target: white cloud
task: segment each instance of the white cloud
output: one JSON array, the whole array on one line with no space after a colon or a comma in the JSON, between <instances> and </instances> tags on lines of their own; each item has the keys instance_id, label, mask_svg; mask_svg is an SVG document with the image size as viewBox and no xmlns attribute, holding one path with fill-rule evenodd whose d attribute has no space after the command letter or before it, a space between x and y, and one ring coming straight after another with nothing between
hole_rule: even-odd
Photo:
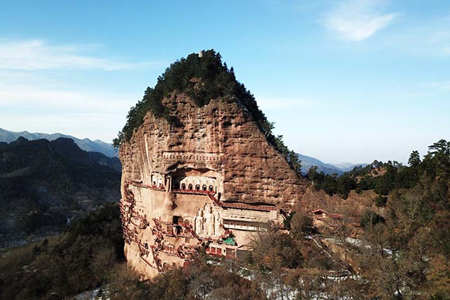
<instances>
[{"instance_id":1,"label":"white cloud","mask_svg":"<svg viewBox=\"0 0 450 300\"><path fill-rule=\"evenodd\" d=\"M125 122L125 117L101 112L95 113L75 113L67 112L63 114L47 113L30 115L30 114L18 112L13 114L2 115L0 119L0 128L12 131L22 131L26 130L30 132L55 133L61 133L71 135L80 138L89 138L93 140L99 139L106 142L111 142Z\"/></svg>"},{"instance_id":2,"label":"white cloud","mask_svg":"<svg viewBox=\"0 0 450 300\"><path fill-rule=\"evenodd\" d=\"M41 132L60 132L80 137L99 138L110 141L123 125L129 108L137 102L142 95L130 93L125 90L115 89L104 89L100 84L94 88L84 88L82 82L77 82L75 78L70 80L64 79L73 71L84 71L89 70L108 71L141 68L156 65L156 63L139 63L127 62L94 56L90 53L98 53L102 48L97 45L80 45L74 46L49 44L41 40L27 40L13 41L0 39L0 128L20 131L25 130ZM99 75L96 71L91 79L95 81Z\"/></svg>"},{"instance_id":3,"label":"white cloud","mask_svg":"<svg viewBox=\"0 0 450 300\"><path fill-rule=\"evenodd\" d=\"M34 86L17 84L15 85L6 85L0 84L0 108L21 108L28 109L36 107L51 111L91 112L101 111L107 113L123 113L128 111L129 107L137 101L137 95L121 95L102 93L90 91L75 91L67 89L47 89Z\"/></svg>"},{"instance_id":4,"label":"white cloud","mask_svg":"<svg viewBox=\"0 0 450 300\"><path fill-rule=\"evenodd\" d=\"M346 0L341 2L333 9L326 14L322 20L322 22L328 29L337 33L341 38L352 41L358 41L365 40L390 24L399 15L395 13L382 13L382 2L378 0Z\"/></svg>"},{"instance_id":5,"label":"white cloud","mask_svg":"<svg viewBox=\"0 0 450 300\"><path fill-rule=\"evenodd\" d=\"M97 69L106 71L110 71L143 67L154 65L154 63L143 62L135 63L125 62L81 54L90 46L51 45L42 40L26 40L18 41L0 40L0 69L9 70L24 70L28 71L54 69Z\"/></svg>"},{"instance_id":6,"label":"white cloud","mask_svg":"<svg viewBox=\"0 0 450 300\"><path fill-rule=\"evenodd\" d=\"M121 128L125 122L125 116L131 106L135 104L141 95L135 94L121 94L106 92L99 90L84 90L69 88L47 86L36 81L31 84L27 84L7 82L0 82L0 128L19 131L24 130L49 133L58 132L69 134L82 138L86 137L111 141L114 136Z\"/></svg>"}]
</instances>

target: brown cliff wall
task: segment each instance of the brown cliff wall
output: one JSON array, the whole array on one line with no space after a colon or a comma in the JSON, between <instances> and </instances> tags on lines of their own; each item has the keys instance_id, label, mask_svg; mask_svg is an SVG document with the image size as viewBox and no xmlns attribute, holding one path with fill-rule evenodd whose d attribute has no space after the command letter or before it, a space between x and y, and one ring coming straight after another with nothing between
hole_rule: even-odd
<instances>
[{"instance_id":1,"label":"brown cliff wall","mask_svg":"<svg viewBox=\"0 0 450 300\"><path fill-rule=\"evenodd\" d=\"M198 107L186 95L173 93L171 97L163 99L163 104L168 107L172 115L177 117L180 122L179 126L171 125L165 118L155 118L151 112L147 113L143 125L136 130L130 141L122 144L120 150L120 157L123 166L122 185L128 180L136 180L150 183L150 178L152 171L164 174L179 168L216 171L223 183L219 190L221 194L221 200L255 203L261 202L274 204L280 207L287 207L294 204L301 199L307 185L306 180L297 176L284 159L267 141L248 112L236 100L214 100L202 107Z\"/></svg>"},{"instance_id":2,"label":"brown cliff wall","mask_svg":"<svg viewBox=\"0 0 450 300\"><path fill-rule=\"evenodd\" d=\"M156 118L150 111L146 114L143 124L135 130L130 140L120 144L120 158L123 166L121 212L125 243L125 252L129 265L145 277L151 278L173 266L182 266L191 260L201 246L208 254L236 258L238 250L242 252L257 232L261 231L268 222L281 223L282 219L279 213L279 208L289 209L299 202L305 192L306 180L298 176L289 166L284 157L270 145L252 117L236 99L222 99L212 100L206 105L199 107L188 97L183 94L172 93L170 97L163 99L162 103L179 121L177 125L168 122L166 118ZM225 239L232 239L234 245L226 244ZM225 200L245 203L224 203Z\"/></svg>"}]
</instances>

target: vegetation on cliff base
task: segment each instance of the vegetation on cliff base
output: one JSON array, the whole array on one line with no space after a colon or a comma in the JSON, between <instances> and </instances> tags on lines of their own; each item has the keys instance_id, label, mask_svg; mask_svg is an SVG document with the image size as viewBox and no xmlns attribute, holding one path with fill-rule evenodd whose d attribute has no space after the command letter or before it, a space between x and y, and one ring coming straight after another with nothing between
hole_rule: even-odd
<instances>
[{"instance_id":1,"label":"vegetation on cliff base","mask_svg":"<svg viewBox=\"0 0 450 300\"><path fill-rule=\"evenodd\" d=\"M123 249L124 245L121 228L119 208L117 204L107 204L102 208L75 222L61 235L55 238L46 239L41 242L10 250L1 256L0 263L0 299L64 299L68 296L72 296L87 290L93 289L107 282L113 267L117 264L124 261Z\"/></svg>"},{"instance_id":2,"label":"vegetation on cliff base","mask_svg":"<svg viewBox=\"0 0 450 300\"><path fill-rule=\"evenodd\" d=\"M129 141L133 134L135 129L142 125L145 116L148 111L152 112L155 117L167 119L171 124L177 124L177 119L162 102L163 97L168 97L173 91L185 93L200 107L208 104L213 99L226 98L239 102L247 109L270 144L274 146L286 159L290 166L300 175L301 166L300 161L294 151L290 151L282 141L282 136L275 136L272 132L274 125L268 121L265 115L259 108L254 96L246 89L244 85L236 80L233 68L228 68L226 64L222 62L221 55L213 50L201 51L201 54L193 53L172 64L158 79L154 88L148 87L145 92L143 99L130 109L127 116L127 122L114 141L114 145L118 147L122 142Z\"/></svg>"}]
</instances>

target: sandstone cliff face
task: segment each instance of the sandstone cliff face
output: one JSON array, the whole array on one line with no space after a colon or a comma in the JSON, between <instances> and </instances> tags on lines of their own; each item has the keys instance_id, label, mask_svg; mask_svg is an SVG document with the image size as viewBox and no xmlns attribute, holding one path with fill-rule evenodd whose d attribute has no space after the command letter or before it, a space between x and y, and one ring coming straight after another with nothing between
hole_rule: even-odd
<instances>
[{"instance_id":1,"label":"sandstone cliff face","mask_svg":"<svg viewBox=\"0 0 450 300\"><path fill-rule=\"evenodd\" d=\"M298 177L286 162L284 158L270 145L249 114L235 101L215 100L202 107L198 107L186 96L182 94L174 94L163 102L179 119L181 126L170 125L164 118L155 118L150 112L146 115L144 123L134 134L130 142L123 144L120 150L120 157L123 167L122 183L128 180L140 180L150 183L151 172L166 174L177 169L210 170L215 171L220 179L219 190L221 194L221 201L236 201L250 203L267 203L276 205L280 207L288 207L300 200L305 191L306 181Z\"/></svg>"},{"instance_id":2,"label":"sandstone cliff face","mask_svg":"<svg viewBox=\"0 0 450 300\"><path fill-rule=\"evenodd\" d=\"M268 222L281 223L280 209L290 209L302 199L307 183L292 170L284 158L267 140L250 113L238 99L231 97L216 98L199 107L190 97L183 93L172 92L162 100L162 105L167 108L170 117L177 117L177 123L167 121L168 118L158 118L150 111L145 115L142 125L134 131L129 141L124 141L120 148L120 158L122 163L121 210L125 243L125 254L129 264L145 277L151 278L173 266L182 266L191 260L200 247L204 247L207 253L211 255L233 258L248 250L247 245L255 233L264 230Z\"/></svg>"}]
</instances>

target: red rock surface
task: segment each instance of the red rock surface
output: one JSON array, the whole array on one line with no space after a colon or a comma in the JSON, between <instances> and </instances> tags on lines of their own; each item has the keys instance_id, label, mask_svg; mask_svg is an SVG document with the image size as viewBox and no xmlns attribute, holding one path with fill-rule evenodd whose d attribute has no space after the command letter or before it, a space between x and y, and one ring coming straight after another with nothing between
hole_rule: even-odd
<instances>
[{"instance_id":1,"label":"red rock surface","mask_svg":"<svg viewBox=\"0 0 450 300\"><path fill-rule=\"evenodd\" d=\"M164 174L176 168L186 168L215 170L223 179L223 193L220 200L235 201L249 203L264 203L273 204L283 208L294 204L301 199L307 184L305 179L300 178L289 166L282 155L270 145L249 114L235 101L214 100L202 107L198 107L187 97L182 94L177 94L162 102L170 108L171 114L177 117L182 125L178 127L170 124L163 118L155 118L150 112L146 116L143 124L134 134L130 141L121 145L120 152L120 157L123 167L123 183L127 180L142 180L147 175L154 171Z\"/></svg>"},{"instance_id":2,"label":"red rock surface","mask_svg":"<svg viewBox=\"0 0 450 300\"><path fill-rule=\"evenodd\" d=\"M173 266L182 266L192 259L199 247L205 247L207 252L232 258L245 249L253 234L264 229L264 224L269 222L282 223L280 208L290 209L301 200L307 184L306 180L298 176L290 167L283 156L271 146L248 112L235 100L214 100L200 108L183 94L172 94L170 98L164 98L163 103L180 122L176 127L163 118L157 118L149 111L145 117L143 124L135 131L130 141L122 143L120 150L120 158L123 166L121 211L125 242L125 254L130 265L145 277L151 278ZM225 239L233 239L233 245L225 244Z\"/></svg>"}]
</instances>

